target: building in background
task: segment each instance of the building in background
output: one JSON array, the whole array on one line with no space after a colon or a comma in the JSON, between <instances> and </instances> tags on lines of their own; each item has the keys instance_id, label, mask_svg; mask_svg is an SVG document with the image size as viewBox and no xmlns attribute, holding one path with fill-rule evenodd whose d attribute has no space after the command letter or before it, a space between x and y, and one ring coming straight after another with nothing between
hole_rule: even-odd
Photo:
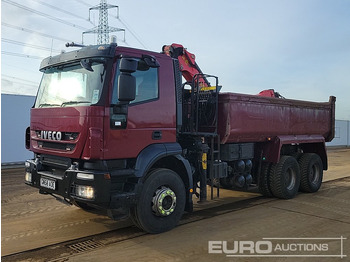
<instances>
[{"instance_id":1,"label":"building in background","mask_svg":"<svg viewBox=\"0 0 350 262\"><path fill-rule=\"evenodd\" d=\"M33 153L29 151L25 148L25 132L26 128L30 125L30 109L33 105L35 100L34 96L15 95L7 94L1 94L1 164L10 164L19 162L23 162L27 159L33 158Z\"/></svg>"}]
</instances>

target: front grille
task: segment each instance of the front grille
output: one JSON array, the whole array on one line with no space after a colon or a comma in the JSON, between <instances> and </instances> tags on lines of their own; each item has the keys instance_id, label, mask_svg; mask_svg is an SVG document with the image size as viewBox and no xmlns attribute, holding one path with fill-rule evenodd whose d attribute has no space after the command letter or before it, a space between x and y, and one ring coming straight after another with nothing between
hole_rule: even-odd
<instances>
[{"instance_id":1,"label":"front grille","mask_svg":"<svg viewBox=\"0 0 350 262\"><path fill-rule=\"evenodd\" d=\"M68 141L76 140L78 137L79 133L75 132L63 132L63 140L70 140Z\"/></svg>"},{"instance_id":2,"label":"front grille","mask_svg":"<svg viewBox=\"0 0 350 262\"><path fill-rule=\"evenodd\" d=\"M42 141L38 141L38 147L41 148L53 149L60 150L69 151L73 151L75 147L75 144L62 143L52 142Z\"/></svg>"}]
</instances>

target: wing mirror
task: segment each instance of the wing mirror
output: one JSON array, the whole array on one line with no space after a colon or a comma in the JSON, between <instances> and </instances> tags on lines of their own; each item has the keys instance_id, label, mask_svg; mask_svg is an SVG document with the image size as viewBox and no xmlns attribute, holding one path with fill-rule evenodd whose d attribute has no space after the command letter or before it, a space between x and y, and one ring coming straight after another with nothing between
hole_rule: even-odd
<instances>
[{"instance_id":1,"label":"wing mirror","mask_svg":"<svg viewBox=\"0 0 350 262\"><path fill-rule=\"evenodd\" d=\"M136 94L136 79L134 76L130 75L137 70L138 62L136 59L132 58L121 58L119 67L120 73L118 81L118 100L122 102L129 102L135 100Z\"/></svg>"}]
</instances>

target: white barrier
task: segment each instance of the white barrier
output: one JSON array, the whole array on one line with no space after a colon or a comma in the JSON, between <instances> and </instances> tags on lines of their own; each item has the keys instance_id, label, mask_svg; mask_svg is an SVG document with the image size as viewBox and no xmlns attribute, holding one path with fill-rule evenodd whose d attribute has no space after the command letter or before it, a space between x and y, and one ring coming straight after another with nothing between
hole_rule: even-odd
<instances>
[{"instance_id":1,"label":"white barrier","mask_svg":"<svg viewBox=\"0 0 350 262\"><path fill-rule=\"evenodd\" d=\"M350 121L348 120L336 120L335 123L335 136L333 140L331 142L327 143L327 146L345 146L349 147L350 145Z\"/></svg>"}]
</instances>

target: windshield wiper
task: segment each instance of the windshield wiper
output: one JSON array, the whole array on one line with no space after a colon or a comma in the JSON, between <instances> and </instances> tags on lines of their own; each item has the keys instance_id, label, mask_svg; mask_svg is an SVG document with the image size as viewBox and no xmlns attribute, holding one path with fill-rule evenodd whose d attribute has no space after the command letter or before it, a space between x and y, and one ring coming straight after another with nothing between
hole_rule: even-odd
<instances>
[{"instance_id":1,"label":"windshield wiper","mask_svg":"<svg viewBox=\"0 0 350 262\"><path fill-rule=\"evenodd\" d=\"M90 105L91 101L69 101L67 102L63 102L61 105L61 107L63 107L67 105L75 104L84 103L89 103Z\"/></svg>"},{"instance_id":2,"label":"windshield wiper","mask_svg":"<svg viewBox=\"0 0 350 262\"><path fill-rule=\"evenodd\" d=\"M46 103L42 103L41 105L40 103L38 107L40 108L42 107L57 106L61 106L58 104L54 104Z\"/></svg>"}]
</instances>

